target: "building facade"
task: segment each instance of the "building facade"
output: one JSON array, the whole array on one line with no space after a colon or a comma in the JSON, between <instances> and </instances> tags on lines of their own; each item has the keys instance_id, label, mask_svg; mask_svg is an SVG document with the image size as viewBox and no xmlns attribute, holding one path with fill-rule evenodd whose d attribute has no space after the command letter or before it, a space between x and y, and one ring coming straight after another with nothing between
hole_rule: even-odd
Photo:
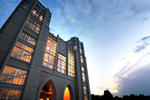
<instances>
[{"instance_id":1,"label":"building facade","mask_svg":"<svg viewBox=\"0 0 150 100\"><path fill-rule=\"evenodd\" d=\"M55 36L49 32L49 25L51 17L50 9L44 7L38 0L22 0L14 11L8 19L0 29L0 100L90 100L90 91L88 75L86 60L83 43L79 41L78 37L73 37L69 40L65 41L58 36L59 35Z\"/></svg>"}]
</instances>

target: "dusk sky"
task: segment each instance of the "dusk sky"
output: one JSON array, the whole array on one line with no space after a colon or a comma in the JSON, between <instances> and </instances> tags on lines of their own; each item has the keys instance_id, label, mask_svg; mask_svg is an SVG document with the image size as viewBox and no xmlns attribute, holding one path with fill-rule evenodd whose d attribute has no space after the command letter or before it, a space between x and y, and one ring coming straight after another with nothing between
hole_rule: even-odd
<instances>
[{"instance_id":1,"label":"dusk sky","mask_svg":"<svg viewBox=\"0 0 150 100\"><path fill-rule=\"evenodd\" d=\"M94 94L102 95L104 90L109 89L113 93L120 96L128 94L139 94L150 95L150 0L40 0L46 7L50 9L52 16L50 26L50 31L56 35L58 35L65 40L67 40L74 36L79 37L80 41L84 42L85 50L85 54L87 58L87 63L90 81L91 93ZM10 15L17 5L21 0L0 0L0 28L2 25Z\"/></svg>"}]
</instances>

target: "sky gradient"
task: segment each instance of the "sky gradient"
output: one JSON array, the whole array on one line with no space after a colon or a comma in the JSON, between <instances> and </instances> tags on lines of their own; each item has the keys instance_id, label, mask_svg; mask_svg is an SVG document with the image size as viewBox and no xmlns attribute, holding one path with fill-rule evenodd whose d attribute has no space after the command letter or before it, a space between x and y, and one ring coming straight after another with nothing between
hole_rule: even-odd
<instances>
[{"instance_id":1,"label":"sky gradient","mask_svg":"<svg viewBox=\"0 0 150 100\"><path fill-rule=\"evenodd\" d=\"M121 96L127 94L141 94L150 95L150 61L149 62L150 56L150 0L40 0L46 7L50 9L52 16L50 26L50 31L56 35L58 35L65 40L67 40L74 36L79 37L84 44L85 48L85 52L87 59L87 63L90 81L91 93L96 94L103 94L104 89L109 89L113 94ZM2 25L10 15L20 1L21 0L0 0L0 28Z\"/></svg>"}]
</instances>

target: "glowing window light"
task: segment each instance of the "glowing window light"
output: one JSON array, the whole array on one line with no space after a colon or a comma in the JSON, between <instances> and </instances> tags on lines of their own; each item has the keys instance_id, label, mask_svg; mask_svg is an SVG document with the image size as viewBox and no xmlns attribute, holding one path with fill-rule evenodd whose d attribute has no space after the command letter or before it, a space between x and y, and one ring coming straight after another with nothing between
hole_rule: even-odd
<instances>
[{"instance_id":1,"label":"glowing window light","mask_svg":"<svg viewBox=\"0 0 150 100\"><path fill-rule=\"evenodd\" d=\"M74 62L74 54L72 54L69 50L68 55L68 75L74 77L75 77Z\"/></svg>"},{"instance_id":2,"label":"glowing window light","mask_svg":"<svg viewBox=\"0 0 150 100\"><path fill-rule=\"evenodd\" d=\"M44 20L43 19L43 16L42 15L39 17L40 21Z\"/></svg>"},{"instance_id":3,"label":"glowing window light","mask_svg":"<svg viewBox=\"0 0 150 100\"><path fill-rule=\"evenodd\" d=\"M66 87L64 94L64 100L71 100L70 97L70 92L68 87Z\"/></svg>"},{"instance_id":4,"label":"glowing window light","mask_svg":"<svg viewBox=\"0 0 150 100\"><path fill-rule=\"evenodd\" d=\"M45 53L43 59L43 66L47 67L51 69L54 69L55 56L57 43L53 40L50 38L48 38L45 50Z\"/></svg>"},{"instance_id":5,"label":"glowing window light","mask_svg":"<svg viewBox=\"0 0 150 100\"><path fill-rule=\"evenodd\" d=\"M33 10L32 13L37 16L36 10Z\"/></svg>"}]
</instances>

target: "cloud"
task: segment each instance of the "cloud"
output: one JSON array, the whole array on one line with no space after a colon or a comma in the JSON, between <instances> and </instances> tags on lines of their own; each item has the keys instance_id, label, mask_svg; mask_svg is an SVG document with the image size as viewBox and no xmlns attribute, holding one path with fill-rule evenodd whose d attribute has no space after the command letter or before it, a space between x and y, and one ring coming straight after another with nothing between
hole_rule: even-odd
<instances>
[{"instance_id":1,"label":"cloud","mask_svg":"<svg viewBox=\"0 0 150 100\"><path fill-rule=\"evenodd\" d=\"M140 94L149 95L150 93L150 86L149 88L150 81L150 77L149 79L150 73L150 60L149 62L150 56L150 36L146 36L146 37L141 38L137 43L134 48L130 52L119 64L122 68L115 76L118 80L118 89L119 93L116 95L123 95L136 94Z\"/></svg>"},{"instance_id":2,"label":"cloud","mask_svg":"<svg viewBox=\"0 0 150 100\"><path fill-rule=\"evenodd\" d=\"M139 52L145 49L146 49L146 48L150 43L150 36L145 36L147 37L143 37L137 44L134 51L137 52Z\"/></svg>"},{"instance_id":3,"label":"cloud","mask_svg":"<svg viewBox=\"0 0 150 100\"><path fill-rule=\"evenodd\" d=\"M149 77L150 75L150 68L148 70L148 68L150 65L146 66L146 68L142 68L130 74L128 78L122 78L119 80L118 91L119 91L118 95L125 95L136 94L136 95L140 94L149 95L150 93L150 85L149 87L150 81ZM131 75L131 79L130 77Z\"/></svg>"}]
</instances>

